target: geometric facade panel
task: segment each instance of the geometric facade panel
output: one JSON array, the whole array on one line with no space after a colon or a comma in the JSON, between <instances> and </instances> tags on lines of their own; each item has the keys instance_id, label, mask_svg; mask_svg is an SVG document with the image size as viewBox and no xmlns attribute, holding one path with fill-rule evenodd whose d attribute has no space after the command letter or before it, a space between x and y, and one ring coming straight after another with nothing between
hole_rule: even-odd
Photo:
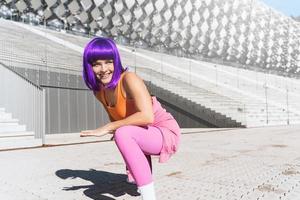
<instances>
[{"instance_id":1,"label":"geometric facade panel","mask_svg":"<svg viewBox=\"0 0 300 200\"><path fill-rule=\"evenodd\" d=\"M214 58L246 65L258 66L267 69L300 74L300 24L289 17L285 16L270 8L258 0L184 0L180 1L172 0L116 0L112 1L96 0L38 0L34 1L26 0L10 1L0 1L0 12L12 8L17 11L18 17L35 14L42 24L44 19L48 22L55 20L60 22L66 28L72 30L79 30L107 36L123 42L173 52L183 56L190 55Z\"/></svg>"}]
</instances>

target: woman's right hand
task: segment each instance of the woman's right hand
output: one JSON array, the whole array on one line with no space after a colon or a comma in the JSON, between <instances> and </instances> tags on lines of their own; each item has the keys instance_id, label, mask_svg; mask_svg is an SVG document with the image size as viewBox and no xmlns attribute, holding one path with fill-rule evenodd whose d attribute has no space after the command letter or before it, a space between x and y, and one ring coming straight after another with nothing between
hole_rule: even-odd
<instances>
[{"instance_id":1,"label":"woman's right hand","mask_svg":"<svg viewBox=\"0 0 300 200\"><path fill-rule=\"evenodd\" d=\"M87 137L91 136L98 137L105 136L103 135L109 134L112 132L110 131L103 130L99 129L95 129L97 130L89 130L81 131L80 136L81 137Z\"/></svg>"}]
</instances>

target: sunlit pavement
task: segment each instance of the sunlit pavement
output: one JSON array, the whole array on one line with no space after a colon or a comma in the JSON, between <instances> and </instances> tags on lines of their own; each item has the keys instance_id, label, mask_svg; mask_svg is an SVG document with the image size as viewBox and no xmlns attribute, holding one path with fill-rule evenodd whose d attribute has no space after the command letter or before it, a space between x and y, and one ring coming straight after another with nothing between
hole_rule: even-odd
<instances>
[{"instance_id":1,"label":"sunlit pavement","mask_svg":"<svg viewBox=\"0 0 300 200\"><path fill-rule=\"evenodd\" d=\"M270 200L281 199L289 199L296 200L300 199L300 125L296 126L283 126L263 128L239 129L184 129L180 149L168 162L163 164L159 163L157 158L153 159L155 186L158 200L197 200L212 200L216 199L227 200L241 199L256 200L266 199ZM47 143L55 145L63 144L67 145L0 152L0 200L24 200L61 199L68 200L93 199L97 200L124 199L141 199L135 185L126 184L125 168L123 161L113 141L109 141L109 136L102 138L86 139L80 138L78 134L70 134L62 136L53 136L46 138Z\"/></svg>"}]
</instances>

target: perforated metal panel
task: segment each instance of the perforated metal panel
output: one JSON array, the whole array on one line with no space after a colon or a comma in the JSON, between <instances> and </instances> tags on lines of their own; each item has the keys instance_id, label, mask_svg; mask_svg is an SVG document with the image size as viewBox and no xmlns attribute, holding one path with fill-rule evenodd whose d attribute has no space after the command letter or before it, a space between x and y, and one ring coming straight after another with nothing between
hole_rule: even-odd
<instances>
[{"instance_id":1,"label":"perforated metal panel","mask_svg":"<svg viewBox=\"0 0 300 200\"><path fill-rule=\"evenodd\" d=\"M65 26L75 30L83 30L106 35L126 43L137 44L157 49L165 49L179 55L201 55L205 57L217 58L228 61L257 66L295 73L300 73L300 25L290 18L268 7L258 0L184 0L180 1L168 0L155 1L145 0L134 1L128 0L105 1L77 0L68 1L46 0L46 5L40 6L40 1L33 3L28 0L19 0L15 5L21 13L28 7L36 13L40 12L48 20L54 20L66 23Z\"/></svg>"}]
</instances>

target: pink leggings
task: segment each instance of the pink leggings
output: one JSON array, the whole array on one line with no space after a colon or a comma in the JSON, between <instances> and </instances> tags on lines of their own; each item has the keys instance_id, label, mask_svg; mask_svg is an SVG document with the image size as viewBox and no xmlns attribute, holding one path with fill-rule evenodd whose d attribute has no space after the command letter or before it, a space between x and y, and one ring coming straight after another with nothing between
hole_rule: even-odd
<instances>
[{"instance_id":1,"label":"pink leggings","mask_svg":"<svg viewBox=\"0 0 300 200\"><path fill-rule=\"evenodd\" d=\"M163 140L162 135L159 129L153 126L143 127L130 125L118 128L115 132L114 137L116 144L122 155L128 169L134 178L136 182L138 187L148 184L152 182L152 174L151 159L150 155L159 155L162 148L162 144Z\"/></svg>"}]
</instances>

